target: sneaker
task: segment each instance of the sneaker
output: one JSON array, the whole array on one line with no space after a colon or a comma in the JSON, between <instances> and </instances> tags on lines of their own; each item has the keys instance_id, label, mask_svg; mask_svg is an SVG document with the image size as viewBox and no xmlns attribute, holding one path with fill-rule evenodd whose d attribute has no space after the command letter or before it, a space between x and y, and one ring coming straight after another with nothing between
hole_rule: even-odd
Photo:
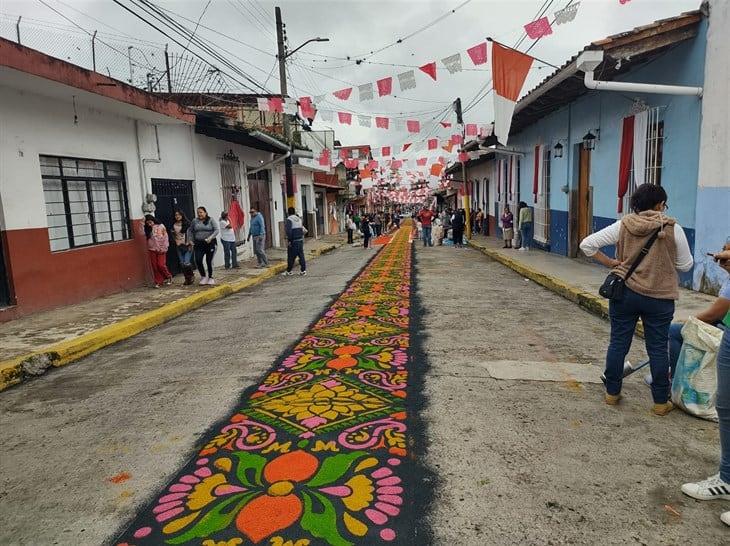
<instances>
[{"instance_id":1,"label":"sneaker","mask_svg":"<svg viewBox=\"0 0 730 546\"><path fill-rule=\"evenodd\" d=\"M730 511L726 511L728 512L723 512L720 516L720 520L725 524L729 526L730 526Z\"/></svg>"},{"instance_id":2,"label":"sneaker","mask_svg":"<svg viewBox=\"0 0 730 546\"><path fill-rule=\"evenodd\" d=\"M652 413L658 416L665 416L674 409L674 404L670 401L663 403L655 403L652 408Z\"/></svg>"},{"instance_id":3,"label":"sneaker","mask_svg":"<svg viewBox=\"0 0 730 546\"><path fill-rule=\"evenodd\" d=\"M207 277L202 277L199 282L199 285L207 285L209 280L209 278Z\"/></svg>"},{"instance_id":4,"label":"sneaker","mask_svg":"<svg viewBox=\"0 0 730 546\"><path fill-rule=\"evenodd\" d=\"M159 284L154 284L154 288L157 289L161 288L161 285Z\"/></svg>"},{"instance_id":5,"label":"sneaker","mask_svg":"<svg viewBox=\"0 0 730 546\"><path fill-rule=\"evenodd\" d=\"M612 406L617 405L622 398L621 394L616 395L612 395L607 393L606 392L604 400L607 405L611 405Z\"/></svg>"},{"instance_id":6,"label":"sneaker","mask_svg":"<svg viewBox=\"0 0 730 546\"><path fill-rule=\"evenodd\" d=\"M307 274L307 272L305 271L301 271L300 274L300 276L306 276Z\"/></svg>"},{"instance_id":7,"label":"sneaker","mask_svg":"<svg viewBox=\"0 0 730 546\"><path fill-rule=\"evenodd\" d=\"M173 279L174 278L170 277L163 283L166 285L172 285L173 283Z\"/></svg>"},{"instance_id":8,"label":"sneaker","mask_svg":"<svg viewBox=\"0 0 730 546\"><path fill-rule=\"evenodd\" d=\"M650 372L649 374L645 375L644 379L644 383L648 386L651 386L653 382L653 378Z\"/></svg>"},{"instance_id":9,"label":"sneaker","mask_svg":"<svg viewBox=\"0 0 730 546\"><path fill-rule=\"evenodd\" d=\"M282 273L282 276L291 276L292 274L292 272L288 271L286 271Z\"/></svg>"},{"instance_id":10,"label":"sneaker","mask_svg":"<svg viewBox=\"0 0 730 546\"><path fill-rule=\"evenodd\" d=\"M216 283L216 282L213 278L209 278L207 284L210 285L215 285Z\"/></svg>"},{"instance_id":11,"label":"sneaker","mask_svg":"<svg viewBox=\"0 0 730 546\"><path fill-rule=\"evenodd\" d=\"M718 473L702 481L694 483L686 483L681 486L681 490L684 494L696 499L701 500L730 499L730 483L724 482L720 477ZM723 514L730 521L730 512L727 512ZM728 521L722 520L729 525Z\"/></svg>"}]
</instances>

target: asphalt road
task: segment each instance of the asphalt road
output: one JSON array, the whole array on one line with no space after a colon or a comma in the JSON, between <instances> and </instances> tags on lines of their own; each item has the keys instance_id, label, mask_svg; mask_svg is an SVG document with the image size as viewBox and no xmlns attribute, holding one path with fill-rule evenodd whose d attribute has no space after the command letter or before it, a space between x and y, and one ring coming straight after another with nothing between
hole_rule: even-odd
<instances>
[{"instance_id":1,"label":"asphalt road","mask_svg":"<svg viewBox=\"0 0 730 546\"><path fill-rule=\"evenodd\" d=\"M699 503L681 495L679 484L714 473L718 455L716 425L675 412L664 418L651 416L649 391L637 377L625 386L625 403L613 409L602 404L600 385L572 380L544 381L544 368L555 362L576 363L590 378L600 374L609 325L476 252L443 247L425 249L416 246L417 296L423 313L417 337L429 366L425 379L426 465L433 471L433 502L420 523L431 528L434 543L451 545L554 544L727 544L730 533L718 520L719 511L730 509L730 503ZM345 248L312 262L308 277L278 278L218 302L0 395L0 545L92 545L107 541L191 455L194 444L213 422L229 412L243 389L258 381L287 346L292 344L374 252L360 248ZM495 379L488 370L496 361L537 362L524 379ZM630 358L638 362L644 354L637 342Z\"/></svg>"}]
</instances>

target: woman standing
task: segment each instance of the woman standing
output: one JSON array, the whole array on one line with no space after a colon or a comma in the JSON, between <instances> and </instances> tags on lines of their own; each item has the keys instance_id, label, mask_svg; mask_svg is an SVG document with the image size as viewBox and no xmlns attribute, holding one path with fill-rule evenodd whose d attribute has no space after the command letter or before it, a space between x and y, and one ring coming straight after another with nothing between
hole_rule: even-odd
<instances>
[{"instance_id":1,"label":"woman standing","mask_svg":"<svg viewBox=\"0 0 730 546\"><path fill-rule=\"evenodd\" d=\"M185 278L184 285L191 285L194 279L193 267L191 263L192 255L192 242L188 240L187 232L191 224L182 211L176 210L174 213L174 221L172 226L173 238L180 266Z\"/></svg>"},{"instance_id":2,"label":"woman standing","mask_svg":"<svg viewBox=\"0 0 730 546\"><path fill-rule=\"evenodd\" d=\"M235 270L239 268L237 257L235 232L230 221L228 212L222 211L220 218L220 235L224 253L224 264L225 269L230 269L232 266Z\"/></svg>"},{"instance_id":3,"label":"woman standing","mask_svg":"<svg viewBox=\"0 0 730 546\"><path fill-rule=\"evenodd\" d=\"M678 296L678 271L689 271L693 265L693 260L684 231L674 218L665 216L667 194L660 185L644 184L637 188L631 197L631 213L613 224L585 238L579 246L587 256L592 257L626 280L623 298L609 300L609 313L611 324L610 341L606 358L606 405L616 405L621 397L624 360L629 351L638 319L642 320L652 376L653 413L660 416L666 415L674 408L670 400L668 334ZM599 249L615 244L617 259L609 258ZM625 275L642 253L645 257L627 280ZM654 243L646 250L649 242L656 233Z\"/></svg>"},{"instance_id":4,"label":"woman standing","mask_svg":"<svg viewBox=\"0 0 730 546\"><path fill-rule=\"evenodd\" d=\"M169 245L169 237L166 228L153 215L146 215L144 228L147 241L148 253L154 277L154 288L160 288L163 283L170 285L172 282L172 276L167 267L166 262Z\"/></svg>"},{"instance_id":5,"label":"woman standing","mask_svg":"<svg viewBox=\"0 0 730 546\"><path fill-rule=\"evenodd\" d=\"M214 285L213 272L213 268L212 264L217 245L217 237L219 233L218 224L208 214L206 208L201 206L197 208L197 218L193 220L188 230L188 239L193 242L194 248L195 259L199 272L201 276L200 285ZM207 266L208 274L206 274L203 262L204 258Z\"/></svg>"},{"instance_id":6,"label":"woman standing","mask_svg":"<svg viewBox=\"0 0 730 546\"><path fill-rule=\"evenodd\" d=\"M503 213L501 217L502 227L502 232L503 236L504 244L503 248L512 248L512 241L514 237L514 220L513 215L508 204L505 204Z\"/></svg>"},{"instance_id":7,"label":"woman standing","mask_svg":"<svg viewBox=\"0 0 730 546\"><path fill-rule=\"evenodd\" d=\"M353 245L353 236L355 227L355 223L349 215L347 215L345 220L347 235L347 244Z\"/></svg>"},{"instance_id":8,"label":"woman standing","mask_svg":"<svg viewBox=\"0 0 730 546\"><path fill-rule=\"evenodd\" d=\"M463 209L457 209L451 219L454 246L458 248L463 247L463 237L465 222L464 212Z\"/></svg>"},{"instance_id":9,"label":"woman standing","mask_svg":"<svg viewBox=\"0 0 730 546\"><path fill-rule=\"evenodd\" d=\"M532 240L532 229L533 221L532 210L524 201L520 201L518 207L518 227L520 231L521 239L521 245L519 250L529 251Z\"/></svg>"}]
</instances>

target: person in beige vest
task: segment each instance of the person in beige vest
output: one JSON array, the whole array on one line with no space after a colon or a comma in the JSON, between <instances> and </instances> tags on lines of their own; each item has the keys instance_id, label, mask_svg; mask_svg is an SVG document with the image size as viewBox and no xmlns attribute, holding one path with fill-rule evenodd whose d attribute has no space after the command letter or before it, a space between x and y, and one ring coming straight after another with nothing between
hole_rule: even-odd
<instances>
[{"instance_id":1,"label":"person in beige vest","mask_svg":"<svg viewBox=\"0 0 730 546\"><path fill-rule=\"evenodd\" d=\"M606 405L616 405L621 398L624 360L629 351L638 319L642 319L647 352L649 356L652 379L651 387L654 404L652 411L657 415L666 415L674 408L670 400L668 336L676 301L679 295L677 271L689 271L694 263L684 231L675 219L664 214L667 209L667 194L660 185L644 184L636 189L630 199L631 213L613 224L585 238L580 244L581 250L623 278L654 232L658 230L658 237L643 260L626 282L625 294L621 300L610 299L609 306L611 330L606 359ZM600 249L615 244L616 258L607 257Z\"/></svg>"}]
</instances>

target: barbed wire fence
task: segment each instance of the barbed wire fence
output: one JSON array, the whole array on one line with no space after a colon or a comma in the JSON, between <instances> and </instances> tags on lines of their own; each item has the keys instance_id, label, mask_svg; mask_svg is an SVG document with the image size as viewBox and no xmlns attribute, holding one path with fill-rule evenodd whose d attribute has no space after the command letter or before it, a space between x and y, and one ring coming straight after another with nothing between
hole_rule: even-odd
<instances>
[{"instance_id":1,"label":"barbed wire fence","mask_svg":"<svg viewBox=\"0 0 730 546\"><path fill-rule=\"evenodd\" d=\"M98 31L87 31L69 26L0 14L0 37L12 41L89 70L95 71L142 89L152 92L218 93L231 92L236 86L217 68L193 56L169 50L166 45Z\"/></svg>"}]
</instances>

